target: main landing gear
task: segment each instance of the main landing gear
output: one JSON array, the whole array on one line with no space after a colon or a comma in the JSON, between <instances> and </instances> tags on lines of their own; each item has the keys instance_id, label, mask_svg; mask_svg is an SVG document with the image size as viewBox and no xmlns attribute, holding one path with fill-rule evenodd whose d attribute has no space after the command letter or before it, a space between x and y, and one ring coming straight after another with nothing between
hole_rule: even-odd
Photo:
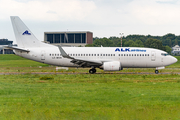
<instances>
[{"instance_id":1,"label":"main landing gear","mask_svg":"<svg viewBox=\"0 0 180 120\"><path fill-rule=\"evenodd\" d=\"M89 70L89 73L92 74L96 73L96 69L94 68L93 68Z\"/></svg>"},{"instance_id":2,"label":"main landing gear","mask_svg":"<svg viewBox=\"0 0 180 120\"><path fill-rule=\"evenodd\" d=\"M160 72L157 70L155 70L155 74L158 74Z\"/></svg>"}]
</instances>

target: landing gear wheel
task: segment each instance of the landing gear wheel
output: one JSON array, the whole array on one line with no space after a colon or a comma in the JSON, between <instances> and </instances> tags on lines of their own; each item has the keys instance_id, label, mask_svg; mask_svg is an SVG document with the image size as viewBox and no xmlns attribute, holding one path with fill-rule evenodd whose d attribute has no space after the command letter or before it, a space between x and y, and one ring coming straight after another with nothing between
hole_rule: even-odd
<instances>
[{"instance_id":1,"label":"landing gear wheel","mask_svg":"<svg viewBox=\"0 0 180 120\"><path fill-rule=\"evenodd\" d=\"M155 70L155 74L158 74L160 72L157 70Z\"/></svg>"},{"instance_id":2,"label":"landing gear wheel","mask_svg":"<svg viewBox=\"0 0 180 120\"><path fill-rule=\"evenodd\" d=\"M96 69L91 69L90 68L89 73L92 74L96 73Z\"/></svg>"},{"instance_id":3,"label":"landing gear wheel","mask_svg":"<svg viewBox=\"0 0 180 120\"><path fill-rule=\"evenodd\" d=\"M96 73L96 69L93 69L93 73Z\"/></svg>"}]
</instances>

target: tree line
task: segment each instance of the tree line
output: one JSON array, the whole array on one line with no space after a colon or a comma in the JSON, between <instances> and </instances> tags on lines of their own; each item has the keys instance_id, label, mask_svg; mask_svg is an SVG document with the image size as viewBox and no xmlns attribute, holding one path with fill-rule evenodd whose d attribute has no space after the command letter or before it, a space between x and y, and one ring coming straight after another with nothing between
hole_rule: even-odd
<instances>
[{"instance_id":1,"label":"tree line","mask_svg":"<svg viewBox=\"0 0 180 120\"><path fill-rule=\"evenodd\" d=\"M163 36L153 36L149 35L145 36L146 35L129 35L127 36L122 38L122 46L125 47L144 47L160 49L165 51L169 53L171 53L172 49L170 48L176 45L178 45L179 42L180 44L180 36L175 36L177 35L173 34L170 33ZM88 47L100 47L102 45L104 47L120 47L121 45L121 39L120 37L100 38L97 37L93 38L93 44L89 44L85 46Z\"/></svg>"}]
</instances>

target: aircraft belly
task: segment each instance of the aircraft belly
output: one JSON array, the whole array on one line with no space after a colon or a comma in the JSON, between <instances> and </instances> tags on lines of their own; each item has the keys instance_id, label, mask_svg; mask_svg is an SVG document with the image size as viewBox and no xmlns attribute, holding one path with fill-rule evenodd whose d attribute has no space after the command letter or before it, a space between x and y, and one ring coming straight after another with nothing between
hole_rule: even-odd
<instances>
[{"instance_id":1,"label":"aircraft belly","mask_svg":"<svg viewBox=\"0 0 180 120\"><path fill-rule=\"evenodd\" d=\"M125 60L127 59L121 60L121 64L123 68L151 68L158 67L162 66L162 64L160 60L158 59L154 60L156 61L151 61L151 59L142 59L144 58L140 59L134 58L136 59L131 59Z\"/></svg>"}]
</instances>

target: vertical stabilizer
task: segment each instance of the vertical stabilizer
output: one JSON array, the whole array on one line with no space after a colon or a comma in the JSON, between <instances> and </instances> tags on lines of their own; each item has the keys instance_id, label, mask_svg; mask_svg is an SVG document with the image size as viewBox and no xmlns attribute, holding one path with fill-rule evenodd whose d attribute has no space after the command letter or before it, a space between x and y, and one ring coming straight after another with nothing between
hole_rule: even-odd
<instances>
[{"instance_id":1,"label":"vertical stabilizer","mask_svg":"<svg viewBox=\"0 0 180 120\"><path fill-rule=\"evenodd\" d=\"M40 46L42 43L42 42L38 40L30 30L23 22L18 16L11 16L11 20L14 31L14 32L18 46L18 47L25 48L40 47Z\"/></svg>"}]
</instances>

